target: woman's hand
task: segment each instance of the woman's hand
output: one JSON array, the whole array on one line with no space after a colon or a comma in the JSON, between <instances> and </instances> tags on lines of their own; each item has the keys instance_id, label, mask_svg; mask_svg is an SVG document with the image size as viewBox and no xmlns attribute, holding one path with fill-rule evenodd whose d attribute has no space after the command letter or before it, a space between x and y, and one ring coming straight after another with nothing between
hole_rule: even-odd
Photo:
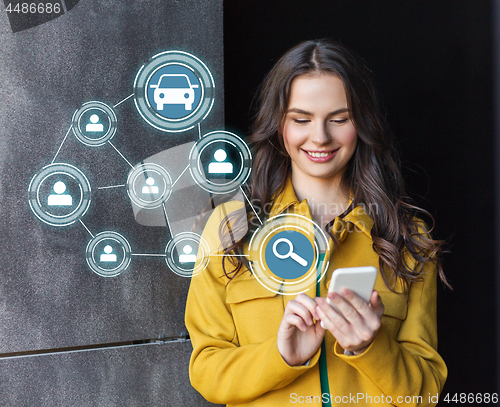
<instances>
[{"instance_id":1,"label":"woman's hand","mask_svg":"<svg viewBox=\"0 0 500 407\"><path fill-rule=\"evenodd\" d=\"M350 290L346 289L341 289L341 295L334 293L329 293L327 298L337 307L340 313L335 310L327 301L325 298L316 298L317 307L316 312L324 327L330 331L344 349L352 352L356 355L363 353L369 346L378 332L381 326L381 318L384 311L384 306L377 291L373 290L369 305L360 297Z\"/></svg>"},{"instance_id":2,"label":"woman's hand","mask_svg":"<svg viewBox=\"0 0 500 407\"><path fill-rule=\"evenodd\" d=\"M277 342L279 352L287 364L291 366L298 366L307 362L316 352L320 346L326 330L321 327L319 321L314 322L312 318L318 319L316 312L316 301L305 294L299 294L294 300L290 300L287 304L283 318L278 331Z\"/></svg>"}]
</instances>

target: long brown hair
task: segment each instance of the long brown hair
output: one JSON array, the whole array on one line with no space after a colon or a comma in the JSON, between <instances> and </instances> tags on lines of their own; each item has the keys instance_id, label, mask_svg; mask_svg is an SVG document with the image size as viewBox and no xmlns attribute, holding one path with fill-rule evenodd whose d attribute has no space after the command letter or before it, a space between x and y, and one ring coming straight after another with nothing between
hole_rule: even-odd
<instances>
[{"instance_id":1,"label":"long brown hair","mask_svg":"<svg viewBox=\"0 0 500 407\"><path fill-rule=\"evenodd\" d=\"M394 140L381 109L375 90L371 73L360 58L342 46L329 40L304 41L284 54L268 74L259 89L257 102L258 108L252 128L250 139L254 159L252 177L248 186L248 192L254 207L262 212L282 192L291 170L291 162L283 143L282 124L288 104L293 80L300 76L313 73L328 73L339 77L343 82L350 114L358 135L356 150L343 174L340 187L352 196L352 204L340 217L342 218L357 205L362 205L374 222L371 232L374 250L379 256L379 266L386 285L391 291L399 278L406 288L411 282L420 279L424 263L435 262L438 274L445 285L449 286L442 269L441 260L444 241L431 239L430 234L434 227L434 219L428 212L414 205L406 193ZM240 240L227 248L225 258L235 267L229 272L223 267L227 277L231 279L241 271L244 261L229 254L240 253L244 242ZM417 261L416 269L405 263L405 251ZM340 244L331 230L333 220L325 227L335 244ZM431 225L429 229L418 219L423 216L430 219ZM251 218L249 224L255 225Z\"/></svg>"}]
</instances>

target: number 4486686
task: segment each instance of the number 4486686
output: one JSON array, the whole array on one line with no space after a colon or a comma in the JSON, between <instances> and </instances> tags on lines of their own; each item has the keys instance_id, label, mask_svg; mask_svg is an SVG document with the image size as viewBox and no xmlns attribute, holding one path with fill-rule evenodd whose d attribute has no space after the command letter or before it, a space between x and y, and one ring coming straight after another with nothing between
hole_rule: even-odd
<instances>
[{"instance_id":1,"label":"number 4486686","mask_svg":"<svg viewBox=\"0 0 500 407\"><path fill-rule=\"evenodd\" d=\"M499 400L498 393L457 393L451 394L447 393L441 400L447 403L454 402L452 403L469 404L474 403L478 404L485 403L485 404L492 403L496 404Z\"/></svg>"},{"instance_id":2,"label":"number 4486686","mask_svg":"<svg viewBox=\"0 0 500 407\"><path fill-rule=\"evenodd\" d=\"M9 13L38 14L44 14L42 13L51 14L59 14L61 11L61 7L60 3L15 3L17 4L8 3L5 10Z\"/></svg>"}]
</instances>

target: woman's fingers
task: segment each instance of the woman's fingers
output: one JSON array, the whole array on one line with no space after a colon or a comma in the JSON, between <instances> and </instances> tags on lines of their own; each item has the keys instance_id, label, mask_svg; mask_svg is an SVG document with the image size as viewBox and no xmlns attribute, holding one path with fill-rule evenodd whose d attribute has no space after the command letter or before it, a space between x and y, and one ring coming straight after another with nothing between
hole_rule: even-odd
<instances>
[{"instance_id":1,"label":"woman's fingers","mask_svg":"<svg viewBox=\"0 0 500 407\"><path fill-rule=\"evenodd\" d=\"M366 303L361 298L351 291L343 289L342 292L342 296L336 293L329 293L328 297L333 305L335 305L345 319L351 323L357 324L358 323L362 323L362 317L368 312L366 311L371 311Z\"/></svg>"},{"instance_id":2,"label":"woman's fingers","mask_svg":"<svg viewBox=\"0 0 500 407\"><path fill-rule=\"evenodd\" d=\"M341 295L334 293L329 293L327 299L317 298L317 312L322 322L322 326L329 330L344 348L350 350L365 349L371 342L380 328L381 324L381 319L384 309L383 304L377 292L373 290L370 300L370 304L366 303L363 299L350 290L342 289Z\"/></svg>"},{"instance_id":3,"label":"woman's fingers","mask_svg":"<svg viewBox=\"0 0 500 407\"><path fill-rule=\"evenodd\" d=\"M376 290L375 289L372 293L369 306L375 313L381 317L382 316L385 309L385 307L382 302L380 296Z\"/></svg>"},{"instance_id":4,"label":"woman's fingers","mask_svg":"<svg viewBox=\"0 0 500 407\"><path fill-rule=\"evenodd\" d=\"M383 305L377 291L373 291L370 298L370 304L366 303L363 299L350 290L344 289L341 291L343 298L340 297L338 306L347 320L354 325L364 339L365 338L371 335L373 331L380 329L381 317L383 313Z\"/></svg>"},{"instance_id":5,"label":"woman's fingers","mask_svg":"<svg viewBox=\"0 0 500 407\"><path fill-rule=\"evenodd\" d=\"M305 322L304 323L304 319L295 314L291 313L284 315L283 319L288 325L288 327L292 327L292 326L296 327L302 331L304 331L303 332L307 330L307 326Z\"/></svg>"},{"instance_id":6,"label":"woman's fingers","mask_svg":"<svg viewBox=\"0 0 500 407\"><path fill-rule=\"evenodd\" d=\"M341 315L334 310L326 301L318 301L318 306L317 311L321 319L322 325L331 332L344 349L352 350L354 348L360 346L363 341L359 332L354 326Z\"/></svg>"},{"instance_id":7,"label":"woman's fingers","mask_svg":"<svg viewBox=\"0 0 500 407\"><path fill-rule=\"evenodd\" d=\"M318 324L314 324L314 318L317 318L316 307L316 302L311 298L304 294L299 294L294 300L290 300L286 306L284 315L278 331L277 340L278 349L286 363L292 366L301 365L310 358L318 349L324 336L325 332Z\"/></svg>"},{"instance_id":8,"label":"woman's fingers","mask_svg":"<svg viewBox=\"0 0 500 407\"><path fill-rule=\"evenodd\" d=\"M346 321L343 316L334 309L328 304L326 303L325 299L319 298L317 301L317 306L316 311L321 322L321 326L326 329L330 329L334 327L345 325Z\"/></svg>"},{"instance_id":9,"label":"woman's fingers","mask_svg":"<svg viewBox=\"0 0 500 407\"><path fill-rule=\"evenodd\" d=\"M297 295L293 301L297 302L303 306L309 311L312 316L312 317L317 319L316 310L316 301L312 298L302 293Z\"/></svg>"},{"instance_id":10,"label":"woman's fingers","mask_svg":"<svg viewBox=\"0 0 500 407\"><path fill-rule=\"evenodd\" d=\"M316 311L316 302L311 298L304 294L299 294L294 300L290 300L287 304L285 311L285 315L289 314L293 314L299 317L303 320L305 324L310 326L314 324L313 318L317 318ZM299 327L298 325L295 326Z\"/></svg>"}]
</instances>

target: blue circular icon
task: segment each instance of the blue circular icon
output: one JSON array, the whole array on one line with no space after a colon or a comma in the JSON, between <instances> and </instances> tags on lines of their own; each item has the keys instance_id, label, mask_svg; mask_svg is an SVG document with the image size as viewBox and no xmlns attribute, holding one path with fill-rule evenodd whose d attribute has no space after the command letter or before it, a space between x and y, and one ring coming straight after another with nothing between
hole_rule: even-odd
<instances>
[{"instance_id":1,"label":"blue circular icon","mask_svg":"<svg viewBox=\"0 0 500 407\"><path fill-rule=\"evenodd\" d=\"M185 66L180 64L171 64L162 67L155 72L149 79L147 86L147 102L159 115L168 119L179 119L190 115L195 112L201 100L202 92L202 85L197 77L192 70Z\"/></svg>"},{"instance_id":2,"label":"blue circular icon","mask_svg":"<svg viewBox=\"0 0 500 407\"><path fill-rule=\"evenodd\" d=\"M265 249L265 260L270 271L277 276L284 279L296 279L301 277L309 271L315 260L315 251L313 246L309 239L300 232L287 230L274 235L269 241Z\"/></svg>"},{"instance_id":3,"label":"blue circular icon","mask_svg":"<svg viewBox=\"0 0 500 407\"><path fill-rule=\"evenodd\" d=\"M136 76L134 83L134 102L139 113L150 125L162 131L175 133L185 131L194 127L207 117L214 103L215 87L212 75L205 64L195 56L182 51L167 51L156 55L146 64L141 67Z\"/></svg>"},{"instance_id":4,"label":"blue circular icon","mask_svg":"<svg viewBox=\"0 0 500 407\"><path fill-rule=\"evenodd\" d=\"M291 213L283 213L267 220L253 233L248 246L249 263L252 272L261 285L276 294L289 295L295 295L309 291L313 296L316 290L315 285L325 276L329 265L329 256L326 256L330 245L325 233L315 222L304 216Z\"/></svg>"}]
</instances>

